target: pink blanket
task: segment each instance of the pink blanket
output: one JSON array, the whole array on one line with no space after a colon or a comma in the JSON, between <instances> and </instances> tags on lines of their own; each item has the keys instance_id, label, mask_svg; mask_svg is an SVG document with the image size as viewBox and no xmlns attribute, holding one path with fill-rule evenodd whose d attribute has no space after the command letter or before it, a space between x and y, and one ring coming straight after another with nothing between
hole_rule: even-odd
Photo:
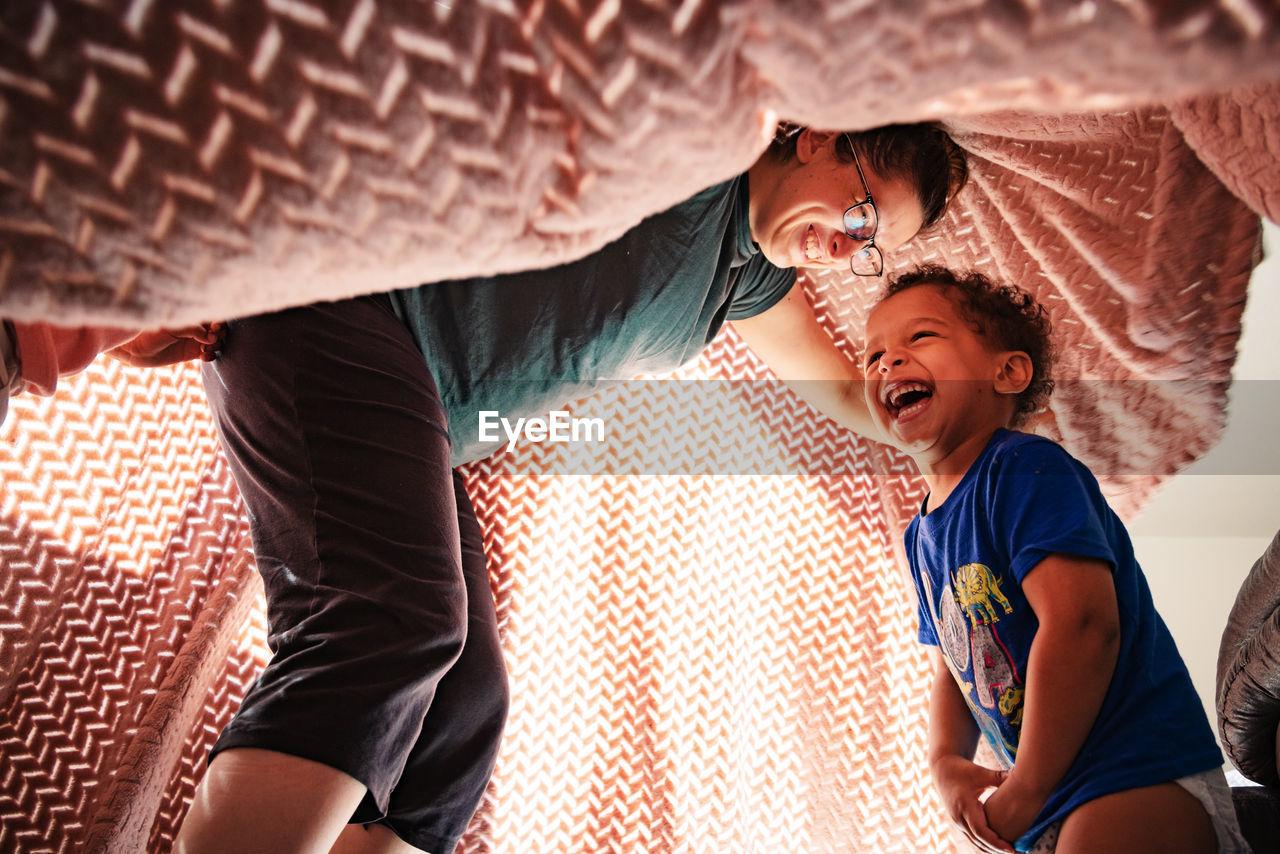
<instances>
[{"instance_id":1,"label":"pink blanket","mask_svg":"<svg viewBox=\"0 0 1280 854\"><path fill-rule=\"evenodd\" d=\"M891 122L974 116L1010 109L1057 112L1165 102L1276 78L1280 71L1280 10L1260 0L1007 3L936 0L890 3L858 2L539 0L484 2L243 0L107 3L69 7L49 0L6 4L0 18L7 45L0 62L0 312L18 317L120 323L198 321L467 274L540 266L584 254L640 219L748 166L760 149L761 111L825 127L863 128ZM1213 103L1193 103L1192 121L1225 128L1192 140L1232 184L1274 185L1274 159L1261 142L1275 109L1254 110L1245 99L1239 126L1254 142L1242 150ZM1064 166L1090 150L1087 138L1054 149ZM982 145L1017 148L995 128Z\"/></svg>"}]
</instances>

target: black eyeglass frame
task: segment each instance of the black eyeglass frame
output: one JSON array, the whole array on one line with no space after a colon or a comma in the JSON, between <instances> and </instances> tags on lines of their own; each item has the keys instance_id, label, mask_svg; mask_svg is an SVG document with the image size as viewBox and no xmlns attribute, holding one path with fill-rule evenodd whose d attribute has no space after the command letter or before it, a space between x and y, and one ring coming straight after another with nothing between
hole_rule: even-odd
<instances>
[{"instance_id":1,"label":"black eyeglass frame","mask_svg":"<svg viewBox=\"0 0 1280 854\"><path fill-rule=\"evenodd\" d=\"M845 225L846 236L854 240L865 240L865 245L850 255L850 267L853 274L862 277L878 277L883 274L884 264L883 253L874 241L879 222L878 212L851 138L845 133L845 137L853 157L866 197L864 201L854 204L845 210L841 223L846 224L851 212L865 204L870 207L874 220L871 237L861 238L851 233L847 225ZM856 257L869 250L873 251L874 255L868 254L864 256L871 261L874 272L862 273L854 266Z\"/></svg>"}]
</instances>

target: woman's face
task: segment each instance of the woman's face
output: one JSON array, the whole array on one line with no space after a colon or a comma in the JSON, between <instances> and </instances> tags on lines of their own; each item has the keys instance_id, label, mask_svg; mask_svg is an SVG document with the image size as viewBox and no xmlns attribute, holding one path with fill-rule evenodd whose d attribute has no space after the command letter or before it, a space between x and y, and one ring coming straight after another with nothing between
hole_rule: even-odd
<instances>
[{"instance_id":1,"label":"woman's face","mask_svg":"<svg viewBox=\"0 0 1280 854\"><path fill-rule=\"evenodd\" d=\"M886 256L912 238L922 228L923 209L914 191L902 180L879 175L865 160L861 165L866 179L866 189L854 163L840 160L834 152L838 134L804 129L797 140L796 160L778 166L779 176L770 189L751 199L751 234L765 256L776 266L839 270L850 273L850 255L866 244L848 237L843 224L844 211L865 199L869 187L880 221L873 241Z\"/></svg>"}]
</instances>

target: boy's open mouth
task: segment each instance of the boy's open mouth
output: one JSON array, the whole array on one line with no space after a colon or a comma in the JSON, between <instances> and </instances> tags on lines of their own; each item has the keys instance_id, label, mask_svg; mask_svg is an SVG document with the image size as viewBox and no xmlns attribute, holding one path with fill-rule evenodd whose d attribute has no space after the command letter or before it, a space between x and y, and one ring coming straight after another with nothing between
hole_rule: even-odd
<instances>
[{"instance_id":1,"label":"boy's open mouth","mask_svg":"<svg viewBox=\"0 0 1280 854\"><path fill-rule=\"evenodd\" d=\"M896 419L909 415L922 408L933 395L932 389L923 383L916 381L907 381L891 387L884 396L886 407L891 416Z\"/></svg>"}]
</instances>

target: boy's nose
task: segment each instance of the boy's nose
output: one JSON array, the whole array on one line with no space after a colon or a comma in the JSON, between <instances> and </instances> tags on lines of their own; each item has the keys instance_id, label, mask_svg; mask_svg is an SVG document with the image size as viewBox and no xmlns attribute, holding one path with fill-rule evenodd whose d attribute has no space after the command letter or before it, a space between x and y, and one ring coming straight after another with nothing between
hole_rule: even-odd
<instances>
[{"instance_id":1,"label":"boy's nose","mask_svg":"<svg viewBox=\"0 0 1280 854\"><path fill-rule=\"evenodd\" d=\"M882 374L888 373L891 368L900 366L905 363L905 359L899 355L895 354L886 353L879 359L879 367Z\"/></svg>"}]
</instances>

